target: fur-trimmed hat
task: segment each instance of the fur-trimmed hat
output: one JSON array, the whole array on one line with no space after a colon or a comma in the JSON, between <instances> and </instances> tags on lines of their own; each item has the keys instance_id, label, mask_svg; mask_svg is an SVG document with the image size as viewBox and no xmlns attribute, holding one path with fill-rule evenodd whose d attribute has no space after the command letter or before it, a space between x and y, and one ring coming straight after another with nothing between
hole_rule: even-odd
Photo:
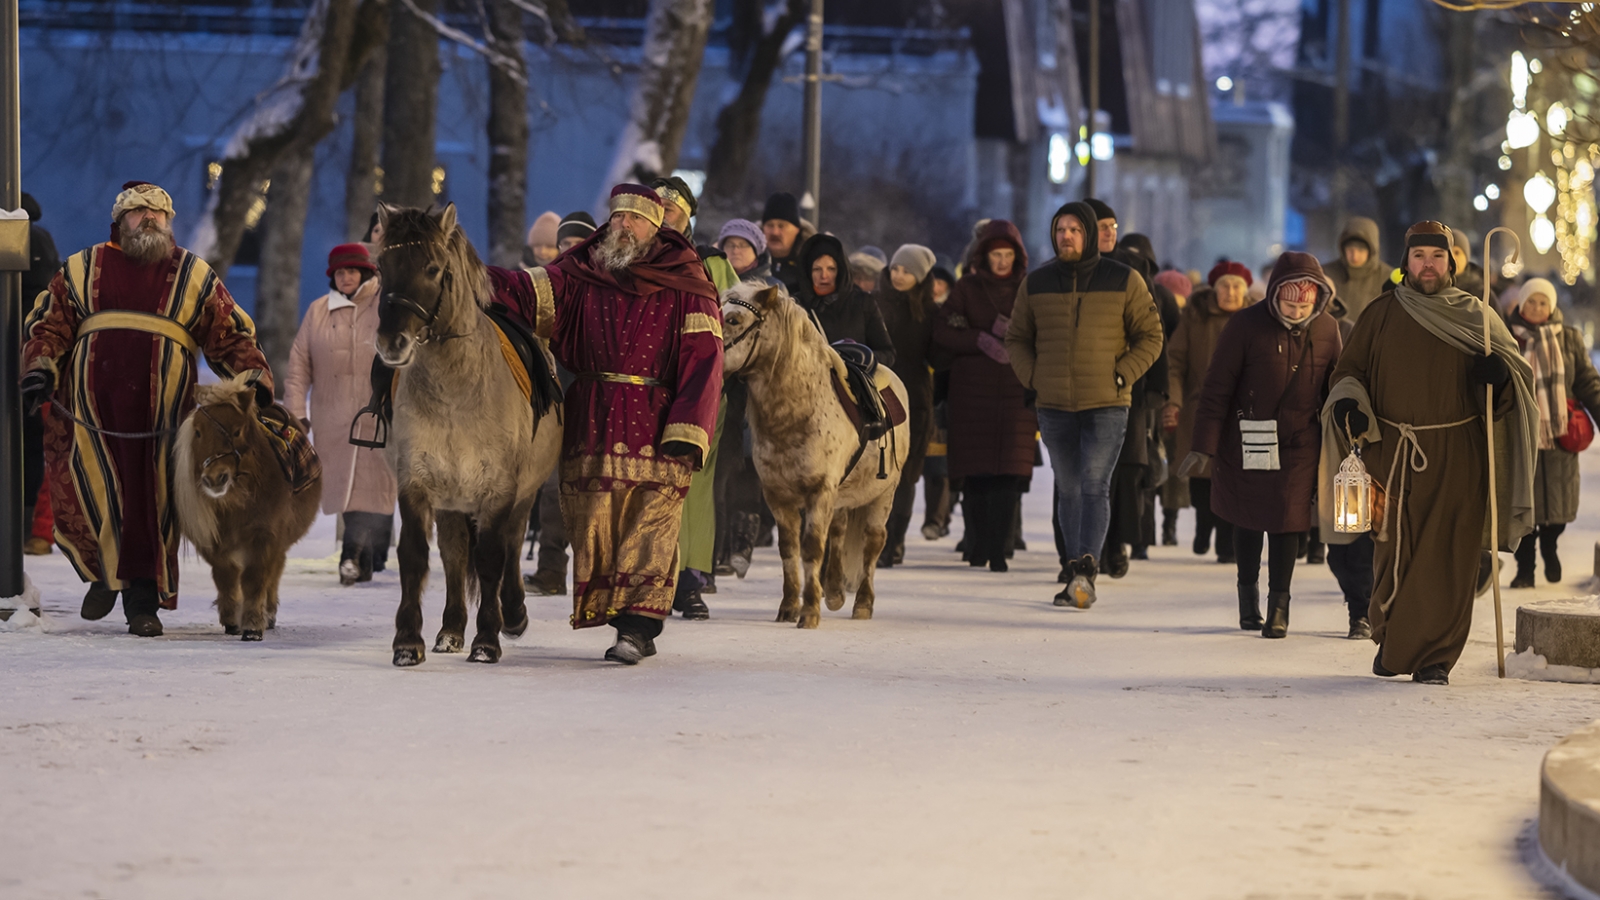
<instances>
[{"instance_id":1,"label":"fur-trimmed hat","mask_svg":"<svg viewBox=\"0 0 1600 900\"><path fill-rule=\"evenodd\" d=\"M336 246L330 251L326 275L332 277L335 271L342 268L353 268L377 273L377 268L372 262L368 251L365 245L361 243L349 243Z\"/></svg>"},{"instance_id":2,"label":"fur-trimmed hat","mask_svg":"<svg viewBox=\"0 0 1600 900\"><path fill-rule=\"evenodd\" d=\"M111 212L111 221L116 222L129 210L141 208L164 212L171 218L175 218L175 212L170 194L155 184L143 181L128 181L115 199Z\"/></svg>"},{"instance_id":3,"label":"fur-trimmed hat","mask_svg":"<svg viewBox=\"0 0 1600 900\"><path fill-rule=\"evenodd\" d=\"M1253 286L1254 279L1249 267L1236 261L1228 260L1222 260L1217 263L1207 276L1207 281L1210 286L1214 287L1221 278L1227 275L1234 275L1243 279L1247 286Z\"/></svg>"},{"instance_id":4,"label":"fur-trimmed hat","mask_svg":"<svg viewBox=\"0 0 1600 900\"><path fill-rule=\"evenodd\" d=\"M609 212L613 214L620 212L629 212L639 215L660 229L664 219L664 209L662 200L656 192L645 185L633 183L623 183L615 186L611 192L609 202Z\"/></svg>"},{"instance_id":5,"label":"fur-trimmed hat","mask_svg":"<svg viewBox=\"0 0 1600 900\"><path fill-rule=\"evenodd\" d=\"M1413 247L1434 247L1445 250L1447 253L1449 272L1453 275L1457 272L1453 254L1449 253L1454 237L1452 230L1447 226L1436 221L1426 220L1415 224L1408 229L1405 236L1405 245L1407 256Z\"/></svg>"},{"instance_id":6,"label":"fur-trimmed hat","mask_svg":"<svg viewBox=\"0 0 1600 900\"><path fill-rule=\"evenodd\" d=\"M758 256L766 251L767 247L764 235L759 225L749 220L734 218L724 223L717 236L716 244L720 249L724 241L731 236L744 240L749 243Z\"/></svg>"}]
</instances>

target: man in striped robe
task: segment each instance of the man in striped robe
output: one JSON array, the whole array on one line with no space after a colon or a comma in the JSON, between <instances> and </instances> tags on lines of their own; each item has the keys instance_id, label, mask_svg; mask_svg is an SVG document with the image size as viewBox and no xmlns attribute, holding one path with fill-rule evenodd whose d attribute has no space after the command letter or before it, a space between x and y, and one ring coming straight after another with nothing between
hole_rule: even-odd
<instances>
[{"instance_id":1,"label":"man in striped robe","mask_svg":"<svg viewBox=\"0 0 1600 900\"><path fill-rule=\"evenodd\" d=\"M55 539L90 588L81 607L84 619L99 619L110 613L120 592L131 634L154 637L163 633L157 610L177 606L179 532L172 500L171 444L177 427L192 408L199 354L224 379L246 372L263 407L271 403L271 374L256 341L254 324L203 260L175 244L171 229L173 206L167 191L147 182L128 182L112 206L111 240L73 254L35 302L25 324L22 394L30 411L52 400L52 412L45 422L46 475L55 517Z\"/></svg>"}]
</instances>

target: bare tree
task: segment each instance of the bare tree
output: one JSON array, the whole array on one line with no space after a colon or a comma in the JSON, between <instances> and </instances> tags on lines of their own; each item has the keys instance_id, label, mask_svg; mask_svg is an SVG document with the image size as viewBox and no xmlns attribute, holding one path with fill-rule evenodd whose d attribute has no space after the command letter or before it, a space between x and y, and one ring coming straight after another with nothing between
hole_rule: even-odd
<instances>
[{"instance_id":1,"label":"bare tree","mask_svg":"<svg viewBox=\"0 0 1600 900\"><path fill-rule=\"evenodd\" d=\"M379 173L384 104L384 87L387 59L387 48L381 45L373 51L363 67L355 88L352 127L352 151L346 182L346 240L357 241L364 237L381 188ZM388 19L383 17L381 24L385 33L383 44L387 43Z\"/></svg>"},{"instance_id":2,"label":"bare tree","mask_svg":"<svg viewBox=\"0 0 1600 900\"><path fill-rule=\"evenodd\" d=\"M500 65L489 65L489 100L488 135L490 148L488 205L489 255L491 264L512 268L520 262L526 209L526 188L529 138L528 93L523 46L524 40L523 9L511 0L486 0L485 31L489 46L502 56L515 61L519 71L508 71Z\"/></svg>"},{"instance_id":3,"label":"bare tree","mask_svg":"<svg viewBox=\"0 0 1600 900\"><path fill-rule=\"evenodd\" d=\"M744 193L749 169L757 142L762 112L773 76L782 63L791 33L803 21L809 6L806 0L782 0L782 5L770 11L765 0L737 0L734 7L733 25L730 42L736 76L740 78L740 90L720 111L716 120L716 136L709 153L705 194L714 201L735 201Z\"/></svg>"},{"instance_id":4,"label":"bare tree","mask_svg":"<svg viewBox=\"0 0 1600 900\"><path fill-rule=\"evenodd\" d=\"M271 172L268 200L270 207L263 226L261 261L257 278L256 313L257 339L273 372L286 372L289 353L298 325L302 252L316 148L296 141L278 160Z\"/></svg>"},{"instance_id":5,"label":"bare tree","mask_svg":"<svg viewBox=\"0 0 1600 900\"><path fill-rule=\"evenodd\" d=\"M438 0L396 0L392 6L385 81L382 159L384 201L392 204L425 207L433 201L438 84L441 70L438 31L421 14L433 15L438 9Z\"/></svg>"},{"instance_id":6,"label":"bare tree","mask_svg":"<svg viewBox=\"0 0 1600 900\"><path fill-rule=\"evenodd\" d=\"M621 133L602 193L615 183L626 180L646 181L675 168L687 123L713 13L713 0L651 0L645 33L639 77L631 101L629 119Z\"/></svg>"},{"instance_id":7,"label":"bare tree","mask_svg":"<svg viewBox=\"0 0 1600 900\"><path fill-rule=\"evenodd\" d=\"M281 156L292 149L313 148L335 125L334 109L338 96L351 82L371 44L366 36L371 18L384 13L388 0L314 0L293 50L285 76L255 99L254 106L225 146L219 182L197 224L191 246L224 277L242 239L248 210L259 198L264 184Z\"/></svg>"}]
</instances>

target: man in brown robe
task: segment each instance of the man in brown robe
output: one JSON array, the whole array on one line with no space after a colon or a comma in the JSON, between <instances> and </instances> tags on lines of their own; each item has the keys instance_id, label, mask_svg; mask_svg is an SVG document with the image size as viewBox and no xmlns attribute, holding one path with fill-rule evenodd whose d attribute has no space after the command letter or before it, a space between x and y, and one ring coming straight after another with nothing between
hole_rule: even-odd
<instances>
[{"instance_id":1,"label":"man in brown robe","mask_svg":"<svg viewBox=\"0 0 1600 900\"><path fill-rule=\"evenodd\" d=\"M1483 302L1454 287L1449 229L1437 222L1422 222L1408 230L1404 281L1377 297L1359 318L1332 377L1334 387L1325 416L1325 444L1347 447L1346 434L1369 443L1364 459L1374 480L1385 486L1387 496L1376 538L1375 583L1370 610L1373 640L1380 646L1372 670L1381 677L1408 673L1419 683L1444 684L1468 641L1480 552L1487 538L1488 496L1485 386L1494 386L1498 480L1501 493L1499 546L1514 545L1532 523L1532 444L1538 423L1530 392L1531 374L1499 316L1490 316L1491 350L1485 355ZM1324 522L1324 534L1349 540L1357 535L1334 535L1330 522ZM1331 497L1331 482L1325 480L1321 496Z\"/></svg>"}]
</instances>

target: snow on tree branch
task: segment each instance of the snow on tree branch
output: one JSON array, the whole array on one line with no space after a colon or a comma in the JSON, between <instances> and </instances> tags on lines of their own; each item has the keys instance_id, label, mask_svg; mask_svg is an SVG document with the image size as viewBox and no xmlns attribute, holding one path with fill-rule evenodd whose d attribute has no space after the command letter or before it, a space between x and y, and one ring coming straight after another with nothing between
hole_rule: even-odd
<instances>
[{"instance_id":1,"label":"snow on tree branch","mask_svg":"<svg viewBox=\"0 0 1600 900\"><path fill-rule=\"evenodd\" d=\"M434 29L441 37L476 52L525 88L528 84L526 75L520 62L455 28L417 6L414 0L402 0L403 5L414 15ZM519 8L523 5L512 0Z\"/></svg>"}]
</instances>

